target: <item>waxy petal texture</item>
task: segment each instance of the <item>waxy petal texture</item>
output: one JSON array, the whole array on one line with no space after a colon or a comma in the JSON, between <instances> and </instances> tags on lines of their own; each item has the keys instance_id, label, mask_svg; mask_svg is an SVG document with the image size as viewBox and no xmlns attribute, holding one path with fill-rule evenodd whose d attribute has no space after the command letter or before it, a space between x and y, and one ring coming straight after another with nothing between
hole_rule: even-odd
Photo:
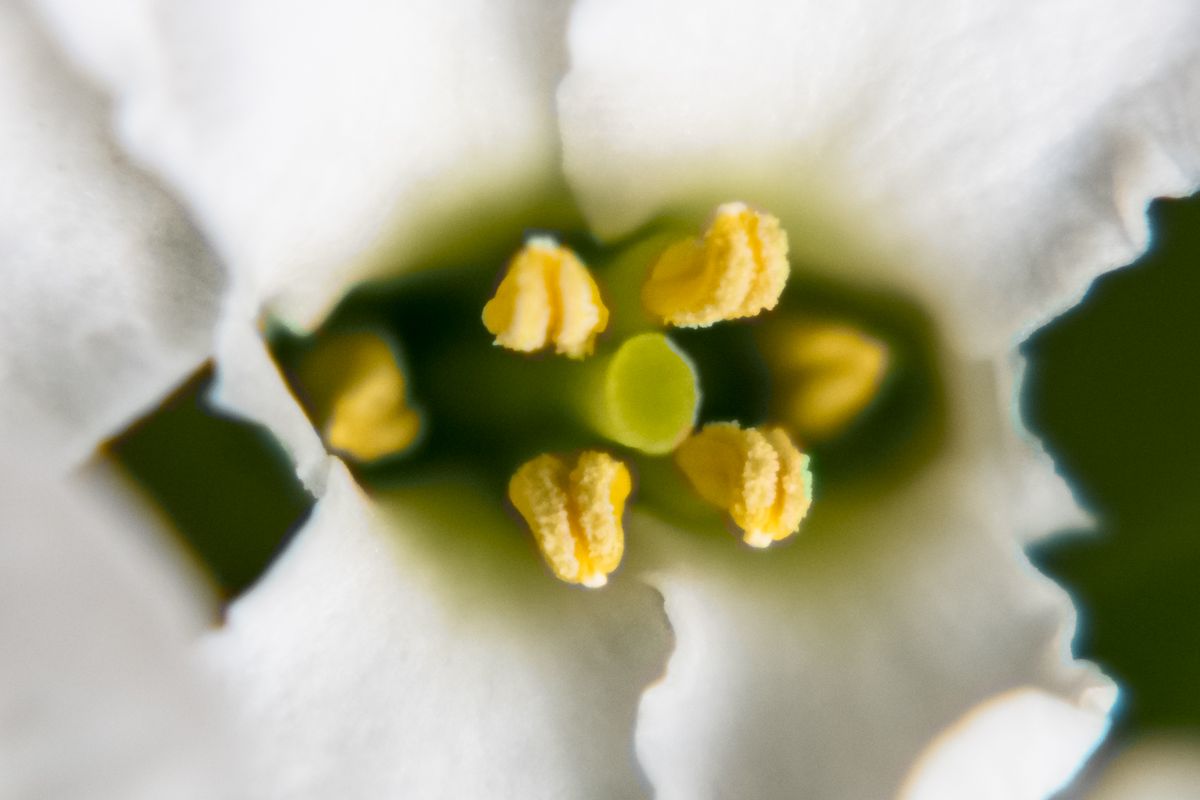
<instances>
[{"instance_id":1,"label":"waxy petal texture","mask_svg":"<svg viewBox=\"0 0 1200 800\"><path fill-rule=\"evenodd\" d=\"M962 0L922 0L914 3L730 2L583 0L573 10L569 36L571 69L559 92L566 173L594 230L607 237L623 235L662 212L706 209L733 196L763 206L782 218L797 263L844 279L890 285L912 292L942 319L960 351L998 353L1079 298L1092 276L1132 260L1147 244L1146 204L1157 195L1189 193L1200 178L1200 8L1190 0L969 2Z\"/></svg>"},{"instance_id":2,"label":"waxy petal texture","mask_svg":"<svg viewBox=\"0 0 1200 800\"><path fill-rule=\"evenodd\" d=\"M510 219L559 178L552 89L563 68L564 7L549 0L473 0L469 2L352 0L333 7L319 2L218 0L144 0L120 6L122 13L98 23L87 0L41 0L45 16L76 60L116 95L123 143L176 189L232 270L236 295L251 306L269 302L274 313L301 328L317 321L351 285L381 267L377 257L383 247L384 268L412 267L424 258L463 246L499 219Z\"/></svg>"},{"instance_id":3,"label":"waxy petal texture","mask_svg":"<svg viewBox=\"0 0 1200 800\"><path fill-rule=\"evenodd\" d=\"M16 436L36 441L37 456L66 467L83 461L103 438L113 434L158 400L208 355L223 279L201 240L175 202L118 152L108 129L109 109L98 93L60 63L38 29L15 3L0 4L0 152L4 153L5 174L0 186L0 259L3 263L0 298L0 441Z\"/></svg>"},{"instance_id":4,"label":"waxy petal texture","mask_svg":"<svg viewBox=\"0 0 1200 800\"><path fill-rule=\"evenodd\" d=\"M7 798L95 798L99 800L217 800L240 797L242 742L224 714L223 699L194 661L193 639L207 623L205 606L211 604L179 557L163 547L163 531L147 524L147 511L106 482L60 479L56 465L0 461L0 688L0 796Z\"/></svg>"},{"instance_id":5,"label":"waxy petal texture","mask_svg":"<svg viewBox=\"0 0 1200 800\"><path fill-rule=\"evenodd\" d=\"M557 583L544 567L517 524L464 488L431 485L368 501L339 462L329 472L325 495L291 547L254 590L231 608L227 627L206 639L205 655L240 702L245 724L260 735L252 796L267 798L387 797L525 797L592 798L635 797L644 793L630 746L638 695L659 671L670 645L658 594L638 583L619 580L597 593Z\"/></svg>"}]
</instances>

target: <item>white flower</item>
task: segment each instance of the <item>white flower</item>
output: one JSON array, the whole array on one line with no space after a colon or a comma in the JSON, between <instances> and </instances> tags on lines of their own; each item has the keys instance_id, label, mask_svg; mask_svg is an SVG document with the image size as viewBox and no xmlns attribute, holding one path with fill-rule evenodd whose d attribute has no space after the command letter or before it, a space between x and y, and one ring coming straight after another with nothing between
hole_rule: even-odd
<instances>
[{"instance_id":1,"label":"white flower","mask_svg":"<svg viewBox=\"0 0 1200 800\"><path fill-rule=\"evenodd\" d=\"M2 147L12 167L1 221L10 287L4 298L4 430L19 428L60 466L75 463L215 347L221 405L272 428L319 499L313 518L261 581L194 650L234 703L253 796L635 796L645 791L638 764L659 797L884 797L901 789L931 798L958 769L1013 780L1004 797L1039 797L1066 780L1106 727L1107 683L1066 651L1074 621L1068 599L1025 562L1019 543L1081 517L1067 490L1010 418L1019 337L1078 297L1092 275L1130 260L1145 244L1144 206L1153 196L1189 192L1200 178L1198 12L1188 1L867 4L580 1L573 7L530 0L342 4L42 0L33 6L79 69L114 97L120 142L177 193L229 270L213 338L214 271L168 201L106 149L98 99L49 60L24 11L3 8ZM448 240L540 196L558 180L560 142L566 177L596 234L618 236L664 211L690 212L739 196L779 213L805 266L913 294L943 326L950 435L941 456L899 490L828 509L836 535L810 537L765 559L634 516L623 580L590 595L552 583L522 545L485 535L495 510L449 489L369 501L322 444L282 382L255 325L265 311L310 326L352 285L384 265L419 268L445 252ZM1060 731L1061 749L1029 751L1029 719Z\"/></svg>"}]
</instances>

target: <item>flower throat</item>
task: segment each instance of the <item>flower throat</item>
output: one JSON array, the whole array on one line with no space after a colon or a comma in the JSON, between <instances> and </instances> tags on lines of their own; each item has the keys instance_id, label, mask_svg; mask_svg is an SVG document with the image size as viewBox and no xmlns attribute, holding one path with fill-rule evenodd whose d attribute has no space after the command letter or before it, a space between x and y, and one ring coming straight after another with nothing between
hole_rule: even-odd
<instances>
[{"instance_id":1,"label":"flower throat","mask_svg":"<svg viewBox=\"0 0 1200 800\"><path fill-rule=\"evenodd\" d=\"M814 501L814 470L823 489L867 474L926 422L936 394L919 326L897 305L796 277L789 264L787 236L776 218L737 202L719 206L700 233L663 225L610 248L564 232L529 234L495 263L417 273L355 289L317 332L305 337L272 330L273 351L327 447L345 458L365 486L381 488L443 476L469 481L515 511L555 578L588 587L602 586L619 566L625 546L624 515L629 506L694 525L729 528L749 547L764 548L797 534Z\"/></svg>"}]
</instances>

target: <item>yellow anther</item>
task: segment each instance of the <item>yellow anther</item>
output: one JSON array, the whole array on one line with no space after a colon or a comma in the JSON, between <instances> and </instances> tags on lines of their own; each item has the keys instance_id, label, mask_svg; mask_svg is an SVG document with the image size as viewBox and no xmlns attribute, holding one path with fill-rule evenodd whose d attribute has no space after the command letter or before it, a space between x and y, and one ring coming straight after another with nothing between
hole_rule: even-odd
<instances>
[{"instance_id":1,"label":"yellow anther","mask_svg":"<svg viewBox=\"0 0 1200 800\"><path fill-rule=\"evenodd\" d=\"M484 307L482 317L485 327L496 337L495 344L520 352L535 352L553 343L556 352L574 358L581 358L592 353L595 336L606 328L609 312L601 299L599 289L586 267L572 251L545 237L537 237L529 240L510 262L495 295Z\"/></svg>"},{"instance_id":2,"label":"yellow anther","mask_svg":"<svg viewBox=\"0 0 1200 800\"><path fill-rule=\"evenodd\" d=\"M543 454L522 465L511 478L508 490L509 498L529 526L546 561L556 576L566 582L594 588L603 586L622 558L624 546L622 515L632 485L629 471L623 463L602 452L587 451L578 456L572 469L564 458L549 454Z\"/></svg>"},{"instance_id":3,"label":"yellow anther","mask_svg":"<svg viewBox=\"0 0 1200 800\"><path fill-rule=\"evenodd\" d=\"M838 433L869 405L878 392L888 369L889 351L884 343L844 322L775 322L762 336L763 352L775 381L775 412L792 430L806 439L830 438Z\"/></svg>"},{"instance_id":4,"label":"yellow anther","mask_svg":"<svg viewBox=\"0 0 1200 800\"><path fill-rule=\"evenodd\" d=\"M670 325L685 327L704 327L720 321L754 316L776 306L789 274L787 237L776 217L752 210L742 203L728 203L719 207L712 222L701 238L687 239L668 247L654 264L642 290L643 305L653 315Z\"/></svg>"},{"instance_id":5,"label":"yellow anther","mask_svg":"<svg viewBox=\"0 0 1200 800\"><path fill-rule=\"evenodd\" d=\"M782 429L740 428L736 423L712 423L687 439L675 452L676 462L699 495L709 503L727 511L736 525L743 531L744 541L751 546L761 548L791 535L797 530L811 503L812 478L808 468L809 457L800 452Z\"/></svg>"},{"instance_id":6,"label":"yellow anther","mask_svg":"<svg viewBox=\"0 0 1200 800\"><path fill-rule=\"evenodd\" d=\"M416 439L420 430L420 417L407 403L404 376L389 345L376 335L367 332L335 335L323 341L306 358L302 367L304 385L311 400L328 446L361 461L369 461L402 451Z\"/></svg>"}]
</instances>

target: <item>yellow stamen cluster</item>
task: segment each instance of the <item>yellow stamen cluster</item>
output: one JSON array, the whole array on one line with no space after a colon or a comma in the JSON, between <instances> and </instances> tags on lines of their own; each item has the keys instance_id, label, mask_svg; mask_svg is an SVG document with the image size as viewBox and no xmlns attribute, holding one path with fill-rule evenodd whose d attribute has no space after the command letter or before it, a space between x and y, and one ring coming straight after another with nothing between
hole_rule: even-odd
<instances>
[{"instance_id":1,"label":"yellow stamen cluster","mask_svg":"<svg viewBox=\"0 0 1200 800\"><path fill-rule=\"evenodd\" d=\"M529 384L535 397L568 398L592 433L652 456L674 451L676 464L701 499L727 512L748 545L761 548L796 533L812 502L809 461L782 428L742 428L735 423L713 423L693 433L700 393L695 367L662 333L643 331L647 321L637 307L639 292L642 307L668 326L697 327L756 315L777 305L789 275L788 240L777 218L736 202L719 206L702 235L673 243L657 234L607 267L624 326L622 344L588 366L554 365ZM588 449L573 457L547 453L523 463L509 479L508 498L524 520L551 571L562 581L589 587L603 586L621 561L624 549L623 513L633 485L628 465L603 452ZM405 377L388 342L373 333L340 333L322 339L300 359L301 392L329 447L362 462L404 451L420 436L421 419L407 403ZM575 360L591 355L611 316L595 279L575 253L548 237L531 237L510 260L493 296L482 308L482 322L501 348L531 354L549 347ZM861 410L876 392L886 368L887 349L847 325L782 322L760 332L774 377L788 388L784 419L804 436L834 431Z\"/></svg>"},{"instance_id":2,"label":"yellow stamen cluster","mask_svg":"<svg viewBox=\"0 0 1200 800\"><path fill-rule=\"evenodd\" d=\"M320 376L322 380L309 381L309 386L328 386L325 397L315 398L318 415L323 418L324 437L329 447L361 461L370 461L402 451L416 439L420 430L420 417L407 403L405 378L390 346L378 336L368 333L348 333L329 338L306 359L305 372Z\"/></svg>"},{"instance_id":3,"label":"yellow stamen cluster","mask_svg":"<svg viewBox=\"0 0 1200 800\"><path fill-rule=\"evenodd\" d=\"M733 423L712 423L688 439L675 451L676 462L699 495L709 503L728 512L734 522L743 532L744 542L760 549L791 535L797 530L811 503L811 475L808 469L808 457L800 452L780 428L744 429Z\"/></svg>"},{"instance_id":4,"label":"yellow stamen cluster","mask_svg":"<svg viewBox=\"0 0 1200 800\"><path fill-rule=\"evenodd\" d=\"M676 461L701 498L728 512L750 546L762 547L795 533L812 500L808 460L781 429L742 429L731 423L712 424L678 443L692 428L694 415L680 421L662 411L668 397L694 414L698 392L693 369L659 333L630 337L606 362L602 424L595 423L601 435L651 454L675 450ZM669 245L651 264L620 261L608 278L632 299L638 281L643 308L666 325L702 328L720 321L751 317L776 306L789 276L788 240L777 219L738 202L719 206L704 234ZM620 562L624 547L622 516L632 485L627 465L599 451L585 451L574 459L545 453L521 465L509 480L508 498L526 522L547 564L563 582L600 587ZM531 238L511 260L495 293L482 310L483 323L501 347L529 354L553 345L556 352L577 359L592 354L596 336L607 327L609 314L593 277L575 254L547 238ZM660 367L642 351L653 346L667 354ZM636 327L637 308L618 306ZM681 363L685 374L678 381L671 377ZM647 440L643 428L651 428L656 435ZM627 370L618 368L638 354Z\"/></svg>"},{"instance_id":5,"label":"yellow stamen cluster","mask_svg":"<svg viewBox=\"0 0 1200 800\"><path fill-rule=\"evenodd\" d=\"M609 311L601 299L599 289L587 269L573 252L544 237L531 238L511 261L494 297L485 305L482 316L484 325L495 337L496 344L511 350L529 353L538 351L552 344L556 352L574 358L581 358L592 353L595 337L607 327Z\"/></svg>"},{"instance_id":6,"label":"yellow stamen cluster","mask_svg":"<svg viewBox=\"0 0 1200 800\"><path fill-rule=\"evenodd\" d=\"M776 382L775 412L795 431L807 438L822 439L834 436L863 411L877 394L888 368L889 356L887 345L847 324L834 322L778 322L763 337L763 351Z\"/></svg>"},{"instance_id":7,"label":"yellow stamen cluster","mask_svg":"<svg viewBox=\"0 0 1200 800\"><path fill-rule=\"evenodd\" d=\"M511 478L508 490L510 500L529 526L546 562L557 577L566 582L595 588L605 585L608 576L619 564L624 551L623 510L632 486L630 473L623 463L602 452L585 451L576 458L573 468L562 456L543 454L522 465Z\"/></svg>"},{"instance_id":8,"label":"yellow stamen cluster","mask_svg":"<svg viewBox=\"0 0 1200 800\"><path fill-rule=\"evenodd\" d=\"M776 217L753 210L741 203L727 203L718 208L712 222L701 238L687 239L668 247L654 264L642 290L642 301L647 311L667 324L682 327L705 327L717 322L753 316L776 306L789 274L787 237Z\"/></svg>"}]
</instances>

